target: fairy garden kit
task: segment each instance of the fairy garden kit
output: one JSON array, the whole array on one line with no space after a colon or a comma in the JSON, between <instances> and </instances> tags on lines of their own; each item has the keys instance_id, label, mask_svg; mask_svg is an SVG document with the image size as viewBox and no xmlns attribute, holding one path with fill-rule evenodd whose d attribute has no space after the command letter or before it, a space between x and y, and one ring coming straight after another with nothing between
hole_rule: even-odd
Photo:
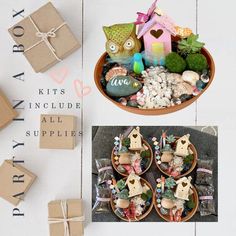
<instances>
[{"instance_id":1,"label":"fairy garden kit","mask_svg":"<svg viewBox=\"0 0 236 236\"><path fill-rule=\"evenodd\" d=\"M163 132L161 136L159 143L156 137L152 139L155 151L155 162L160 171L164 174L178 178L188 175L195 167L197 163L197 152L194 146L190 141L190 136L191 135L187 134L181 137L177 137L172 134L168 136L166 132Z\"/></svg>"},{"instance_id":2,"label":"fairy garden kit","mask_svg":"<svg viewBox=\"0 0 236 236\"><path fill-rule=\"evenodd\" d=\"M98 173L96 187L96 200L93 207L93 214L104 214L112 212L121 220L130 222L143 220L149 215L153 208L156 210L156 215L167 221L179 222L188 221L199 211L200 216L207 216L212 214L216 214L215 207L213 177L213 160L199 160L195 146L191 142L191 138L189 134L185 134L180 137L163 131L159 138L153 137L145 137L140 127L131 127L123 133L114 137L114 146L111 152L111 159L104 158L95 160ZM144 177L158 176L155 186ZM150 168L153 162L154 168Z\"/></svg>"},{"instance_id":3,"label":"fairy garden kit","mask_svg":"<svg viewBox=\"0 0 236 236\"><path fill-rule=\"evenodd\" d=\"M152 150L148 142L144 140L140 132L139 127L133 129L127 137L125 137L122 135L115 137L114 142L114 148L112 152L112 163L115 170L120 174L124 176L128 176L129 174L133 172L138 175L140 175L146 172L152 164L153 156Z\"/></svg>"},{"instance_id":4,"label":"fairy garden kit","mask_svg":"<svg viewBox=\"0 0 236 236\"><path fill-rule=\"evenodd\" d=\"M150 115L159 114L163 114L176 111L185 107L193 102L205 91L212 81L214 76L214 63L212 58L208 51L204 48L204 44L198 40L199 36L194 34L191 29L179 27L164 13L156 6L156 0L146 14L139 13L135 23L129 23L117 24L107 27L102 27L107 40L106 45L106 53L100 58L95 69L95 81L97 86L102 94L121 108L134 113Z\"/></svg>"}]
</instances>

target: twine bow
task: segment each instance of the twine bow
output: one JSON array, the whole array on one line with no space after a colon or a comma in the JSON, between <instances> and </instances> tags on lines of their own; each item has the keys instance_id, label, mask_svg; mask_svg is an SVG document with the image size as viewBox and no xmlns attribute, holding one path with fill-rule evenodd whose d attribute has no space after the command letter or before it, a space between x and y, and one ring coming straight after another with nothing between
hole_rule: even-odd
<instances>
[{"instance_id":1,"label":"twine bow","mask_svg":"<svg viewBox=\"0 0 236 236\"><path fill-rule=\"evenodd\" d=\"M55 48L51 45L48 39L50 38L54 38L56 37L55 30L53 27L49 32L45 33L41 32L36 32L36 36L40 38L44 41L51 51L55 52Z\"/></svg>"},{"instance_id":2,"label":"twine bow","mask_svg":"<svg viewBox=\"0 0 236 236\"><path fill-rule=\"evenodd\" d=\"M67 201L65 200L63 201L61 201L61 206L63 217L64 218L49 218L48 220L49 224L56 224L63 223L64 225L64 236L70 236L69 223L70 222L83 222L85 220L84 216L68 218L67 215Z\"/></svg>"},{"instance_id":3,"label":"twine bow","mask_svg":"<svg viewBox=\"0 0 236 236\"><path fill-rule=\"evenodd\" d=\"M45 42L45 43L54 56L58 61L61 61L61 59L57 56L55 52L56 52L55 48L52 45L49 40L49 38L55 38L56 36L56 31L57 31L67 23L65 22L64 22L56 28L52 28L50 31L46 32L41 32L39 28L37 26L33 20L31 16L29 16L29 18L33 25L37 31L35 35L37 35L35 36L42 39L38 41L38 42L33 45L25 50L24 52L26 52L30 50L36 46L43 42Z\"/></svg>"}]
</instances>

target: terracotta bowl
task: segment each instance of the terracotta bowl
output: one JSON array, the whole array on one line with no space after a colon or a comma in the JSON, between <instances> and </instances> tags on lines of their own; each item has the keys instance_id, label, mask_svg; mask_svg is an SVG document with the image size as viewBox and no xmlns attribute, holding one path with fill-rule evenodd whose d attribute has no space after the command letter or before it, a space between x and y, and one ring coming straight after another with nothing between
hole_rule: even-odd
<instances>
[{"instance_id":1,"label":"terracotta bowl","mask_svg":"<svg viewBox=\"0 0 236 236\"><path fill-rule=\"evenodd\" d=\"M198 156L197 151L194 145L191 143L189 146L193 153L194 159L191 167L188 171L183 174L179 175L180 176L174 177L172 175L172 177L176 179L178 179L188 175L194 170L197 164ZM163 174L167 176L171 176L169 173L168 173L161 169L159 163L158 165L157 161L155 157L155 162L157 167ZM176 139L178 139L181 137L176 137Z\"/></svg>"},{"instance_id":2,"label":"terracotta bowl","mask_svg":"<svg viewBox=\"0 0 236 236\"><path fill-rule=\"evenodd\" d=\"M126 218L122 217L121 216L116 214L115 211L116 210L115 205L112 198L111 199L111 207L115 215L121 219L122 220L128 222L137 222L142 220L148 216L152 210L154 203L154 193L153 195L151 204L146 212L140 216L138 216L136 220L131 220L131 221ZM141 184L143 185L145 184L149 187L152 192L153 192L153 189L150 183L144 179L143 178L139 179L141 180ZM125 182L127 178L124 178Z\"/></svg>"},{"instance_id":3,"label":"terracotta bowl","mask_svg":"<svg viewBox=\"0 0 236 236\"><path fill-rule=\"evenodd\" d=\"M198 208L199 202L198 194L195 187L192 188L193 192L193 197L195 204L195 208L192 209L187 216L181 219L181 222L185 222L190 220L195 214L196 213ZM160 217L166 221L170 222L169 216L162 215L160 211L160 208L158 208L157 203L155 199L156 199L156 192L155 190L154 197L154 206L156 210L156 211Z\"/></svg>"},{"instance_id":4,"label":"terracotta bowl","mask_svg":"<svg viewBox=\"0 0 236 236\"><path fill-rule=\"evenodd\" d=\"M151 147L147 141L143 140L143 142L148 148L151 154L150 159L150 161L148 167L142 172L139 174L135 174L139 176L144 174L144 173L148 171L148 170L151 166L153 161L153 152ZM126 174L125 172L125 174L120 172L117 170L117 166L116 166L114 158L116 155L114 153L114 147L111 154L111 159L113 167L116 171L116 172L125 177L129 175L128 173ZM129 151L134 153L136 152L134 151Z\"/></svg>"},{"instance_id":5,"label":"terracotta bowl","mask_svg":"<svg viewBox=\"0 0 236 236\"><path fill-rule=\"evenodd\" d=\"M207 50L207 49L203 48L202 50L202 54L206 56L211 73L210 79L206 87L202 90L200 94L178 105L172 106L172 107L157 109L141 109L123 105L120 103L114 100L106 94L100 82L101 77L104 63L107 56L107 53L105 53L101 56L96 65L94 73L94 77L95 83L98 89L103 96L120 108L129 112L141 115L161 115L170 113L175 112L184 108L188 106L194 102L208 89L214 78L215 72L215 65L213 59L211 55Z\"/></svg>"}]
</instances>

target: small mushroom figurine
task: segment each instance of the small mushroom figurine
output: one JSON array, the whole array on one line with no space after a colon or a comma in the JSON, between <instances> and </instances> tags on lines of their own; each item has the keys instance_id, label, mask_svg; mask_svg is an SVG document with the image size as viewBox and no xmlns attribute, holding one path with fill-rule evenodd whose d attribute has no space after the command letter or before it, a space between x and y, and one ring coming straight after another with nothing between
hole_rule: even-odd
<instances>
[{"instance_id":1,"label":"small mushroom figurine","mask_svg":"<svg viewBox=\"0 0 236 236\"><path fill-rule=\"evenodd\" d=\"M130 153L129 153L127 148L126 147L122 147L120 151L119 152L119 164L123 165L127 165L131 164L131 160Z\"/></svg>"},{"instance_id":2,"label":"small mushroom figurine","mask_svg":"<svg viewBox=\"0 0 236 236\"><path fill-rule=\"evenodd\" d=\"M172 161L174 154L173 156L174 151L173 150L169 144L166 144L162 150L161 161L162 162L166 162L168 163Z\"/></svg>"},{"instance_id":3,"label":"small mushroom figurine","mask_svg":"<svg viewBox=\"0 0 236 236\"><path fill-rule=\"evenodd\" d=\"M129 193L127 189L123 189L122 191L117 194L118 198L116 205L117 208L121 208L124 209L128 208L130 204L129 197L128 198Z\"/></svg>"}]
</instances>

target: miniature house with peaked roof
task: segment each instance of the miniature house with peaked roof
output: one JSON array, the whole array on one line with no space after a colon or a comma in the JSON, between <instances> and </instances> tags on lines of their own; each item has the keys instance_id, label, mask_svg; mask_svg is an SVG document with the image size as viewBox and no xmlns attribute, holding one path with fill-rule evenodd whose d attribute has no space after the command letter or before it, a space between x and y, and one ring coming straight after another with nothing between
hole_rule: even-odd
<instances>
[{"instance_id":1,"label":"miniature house with peaked roof","mask_svg":"<svg viewBox=\"0 0 236 236\"><path fill-rule=\"evenodd\" d=\"M177 181L176 180L177 185L176 192L175 191L175 196L176 198L188 201L189 200L189 196L192 186L191 182L192 178L190 175L188 178L184 177L182 178Z\"/></svg>"},{"instance_id":2,"label":"miniature house with peaked roof","mask_svg":"<svg viewBox=\"0 0 236 236\"><path fill-rule=\"evenodd\" d=\"M133 197L139 195L143 193L143 189L142 185L140 181L140 177L135 174L136 173L131 173L128 177L126 181L126 185L128 186L129 190L129 197Z\"/></svg>"},{"instance_id":3,"label":"miniature house with peaked roof","mask_svg":"<svg viewBox=\"0 0 236 236\"><path fill-rule=\"evenodd\" d=\"M142 135L140 133L140 129L141 128L137 127L136 128L132 130L130 134L129 133L128 137L130 140L130 145L129 149L132 150L139 150L143 149L142 142Z\"/></svg>"},{"instance_id":4,"label":"miniature house with peaked roof","mask_svg":"<svg viewBox=\"0 0 236 236\"><path fill-rule=\"evenodd\" d=\"M188 134L186 135L185 135L180 138L176 141L176 149L174 154L178 156L185 157L188 155L189 155L189 145L191 144L190 139L189 141L190 135Z\"/></svg>"},{"instance_id":5,"label":"miniature house with peaked roof","mask_svg":"<svg viewBox=\"0 0 236 236\"><path fill-rule=\"evenodd\" d=\"M145 49L145 53L151 55L156 52L155 51L159 49L160 51L160 47L163 47L164 52L164 56L165 55L169 54L172 50L172 42L171 37L176 35L176 32L175 25L171 19L166 15L161 12L157 7L152 13L149 20L141 25L139 26L138 35L138 39L143 38Z\"/></svg>"}]
</instances>

